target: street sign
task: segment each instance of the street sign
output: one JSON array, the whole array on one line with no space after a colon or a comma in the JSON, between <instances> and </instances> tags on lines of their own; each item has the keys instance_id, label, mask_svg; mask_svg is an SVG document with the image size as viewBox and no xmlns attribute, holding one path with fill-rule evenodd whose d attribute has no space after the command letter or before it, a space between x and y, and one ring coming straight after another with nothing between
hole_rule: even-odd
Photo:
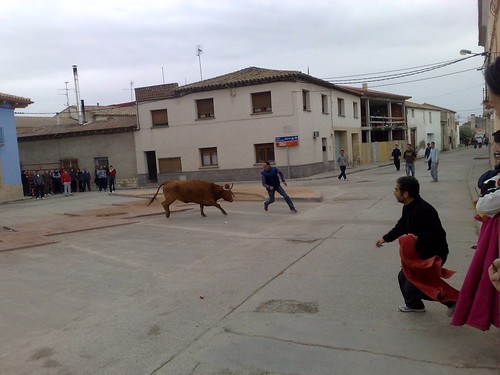
<instances>
[{"instance_id":1,"label":"street sign","mask_svg":"<svg viewBox=\"0 0 500 375\"><path fill-rule=\"evenodd\" d=\"M298 136L286 136L284 137L275 137L275 143L276 147L282 147L293 146L297 146L299 143Z\"/></svg>"}]
</instances>

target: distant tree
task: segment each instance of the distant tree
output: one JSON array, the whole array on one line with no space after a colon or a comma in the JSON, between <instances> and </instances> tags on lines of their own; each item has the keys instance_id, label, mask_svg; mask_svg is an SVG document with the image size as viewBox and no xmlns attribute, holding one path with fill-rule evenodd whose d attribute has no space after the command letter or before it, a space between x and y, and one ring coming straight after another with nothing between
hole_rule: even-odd
<instances>
[{"instance_id":1,"label":"distant tree","mask_svg":"<svg viewBox=\"0 0 500 375\"><path fill-rule=\"evenodd\" d=\"M464 126L462 126L459 128L459 132L460 140L462 141L466 139L470 139L474 134L473 130L468 127Z\"/></svg>"}]
</instances>

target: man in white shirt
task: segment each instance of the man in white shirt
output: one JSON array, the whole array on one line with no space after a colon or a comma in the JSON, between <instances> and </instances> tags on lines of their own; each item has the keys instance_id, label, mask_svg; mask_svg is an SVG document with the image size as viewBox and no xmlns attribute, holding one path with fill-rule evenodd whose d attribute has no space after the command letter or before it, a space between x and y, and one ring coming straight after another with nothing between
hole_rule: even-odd
<instances>
[{"instance_id":1,"label":"man in white shirt","mask_svg":"<svg viewBox=\"0 0 500 375\"><path fill-rule=\"evenodd\" d=\"M435 142L431 142L431 148L429 156L429 160L431 160L431 170L430 172L433 179L433 182L438 182L438 175L439 155L439 151L435 146Z\"/></svg>"}]
</instances>

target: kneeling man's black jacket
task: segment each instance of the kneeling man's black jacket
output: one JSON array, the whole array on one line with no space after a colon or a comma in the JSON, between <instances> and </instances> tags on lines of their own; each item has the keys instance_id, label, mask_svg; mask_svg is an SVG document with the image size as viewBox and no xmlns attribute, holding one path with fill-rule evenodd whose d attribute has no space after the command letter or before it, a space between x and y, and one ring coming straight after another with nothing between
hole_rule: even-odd
<instances>
[{"instance_id":1,"label":"kneeling man's black jacket","mask_svg":"<svg viewBox=\"0 0 500 375\"><path fill-rule=\"evenodd\" d=\"M421 259L427 259L433 256L437 255L442 259L443 263L446 261L449 251L446 239L446 233L442 226L438 213L433 207L419 196L407 205L403 205L402 216L393 229L382 237L387 242L391 242L403 235L408 234L413 234L417 236L418 240L416 244L416 252Z\"/></svg>"}]
</instances>

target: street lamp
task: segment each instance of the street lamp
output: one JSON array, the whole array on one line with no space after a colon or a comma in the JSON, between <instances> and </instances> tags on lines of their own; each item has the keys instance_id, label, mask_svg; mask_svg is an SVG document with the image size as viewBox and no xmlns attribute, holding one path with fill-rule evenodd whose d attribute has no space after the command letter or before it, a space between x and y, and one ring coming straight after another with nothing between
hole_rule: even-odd
<instances>
[{"instance_id":1,"label":"street lamp","mask_svg":"<svg viewBox=\"0 0 500 375\"><path fill-rule=\"evenodd\" d=\"M490 54L490 52L486 52L476 53L466 49L463 49L459 51L460 55L474 55L470 57L477 56L489 56Z\"/></svg>"}]
</instances>

